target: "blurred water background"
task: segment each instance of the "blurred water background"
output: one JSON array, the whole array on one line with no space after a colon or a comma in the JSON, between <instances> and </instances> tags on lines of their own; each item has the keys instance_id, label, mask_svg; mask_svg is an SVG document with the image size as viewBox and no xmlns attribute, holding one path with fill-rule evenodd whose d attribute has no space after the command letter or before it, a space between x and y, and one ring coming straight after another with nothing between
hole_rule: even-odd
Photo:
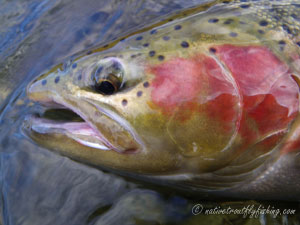
<instances>
[{"instance_id":1,"label":"blurred water background","mask_svg":"<svg viewBox=\"0 0 300 225\"><path fill-rule=\"evenodd\" d=\"M127 35L133 32L167 18L171 15L189 7L195 7L209 0L88 0L0 0L0 153L1 223L5 225L89 225L179 224L299 224L299 214L291 216L280 215L275 218L269 215L259 215L254 218L245 218L241 215L206 215L202 213L196 216L191 213L194 205L200 203L204 208L227 207L239 208L250 205L264 205L282 209L287 208L299 209L299 203L241 201L237 202L226 202L202 201L201 197L187 196L172 190L161 189L148 184L131 181L119 176L84 165L39 147L23 136L20 129L25 114L31 112L24 104L26 100L24 89L30 80L35 76L57 64L63 62L76 53L96 46L103 45L119 37Z\"/></svg>"}]
</instances>

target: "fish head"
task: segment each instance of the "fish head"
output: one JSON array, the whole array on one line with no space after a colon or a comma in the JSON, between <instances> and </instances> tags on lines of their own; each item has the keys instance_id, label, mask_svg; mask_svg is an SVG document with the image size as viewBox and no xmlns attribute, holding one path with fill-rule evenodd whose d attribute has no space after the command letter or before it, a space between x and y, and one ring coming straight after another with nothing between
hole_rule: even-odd
<instances>
[{"instance_id":1,"label":"fish head","mask_svg":"<svg viewBox=\"0 0 300 225\"><path fill-rule=\"evenodd\" d=\"M117 56L111 53L107 55L99 54L86 56L63 69L56 68L46 74L40 76L28 85L27 92L30 99L47 107L46 112L41 116L29 116L26 121L27 132L32 139L44 146L76 159L99 165L125 170L132 170L144 172L159 172L176 169L179 156L176 152L176 145L165 131L168 119L159 112L151 107L151 84L152 77L144 56L134 57L138 52L119 52ZM58 114L63 111L71 111L76 114L67 113L62 119ZM50 112L57 115L55 119L46 116ZM73 118L65 118L69 116Z\"/></svg>"},{"instance_id":2,"label":"fish head","mask_svg":"<svg viewBox=\"0 0 300 225\"><path fill-rule=\"evenodd\" d=\"M153 59L150 52L139 49L122 52L118 51L105 54L101 53L85 56L62 69L58 67L39 77L28 85L27 92L30 99L45 105L48 109L41 117L31 116L27 119L27 133L36 141L47 148L53 149L63 154L88 163L124 170L137 171L148 173L178 171L201 171L214 168L216 164L220 164L220 154L230 142L235 132L235 121L238 116L238 95L234 93L234 89L211 57L203 57L207 52L195 58L172 57L168 60L159 58ZM225 101L220 107L230 107L232 115L221 129L217 120L210 115L219 110L211 106L216 97L227 92L232 94L216 101ZM77 120L66 119L69 115L59 118L59 110L71 111L77 115ZM45 116L50 109L57 117L54 121Z\"/></svg>"},{"instance_id":3,"label":"fish head","mask_svg":"<svg viewBox=\"0 0 300 225\"><path fill-rule=\"evenodd\" d=\"M51 108L63 108L71 111L80 117L77 121L61 119L50 120L42 116L38 117L30 116L26 123L28 133L34 140L48 148L84 162L116 169L152 174L171 173L193 173L210 172L227 165L243 151L269 135L277 132L277 127L263 128L268 131L259 135L255 118L246 119L243 113L244 97L257 96L253 102L260 102L261 96L270 92L277 78L288 71L287 67L277 59L269 49L261 43L261 25L257 23L243 23L249 13L242 14L238 17L227 7L221 17L217 7L215 12L208 14L199 13L178 21L131 35L124 40L118 40L116 45L108 49L78 58L64 69L56 67L29 84L27 91L29 98ZM285 130L290 120L282 125ZM293 89L297 93L297 88L293 83ZM258 32L248 30L256 28ZM249 131L253 131L253 135L248 135ZM248 129L240 129L241 125ZM257 125L264 124L261 120ZM297 104L291 104L295 109Z\"/></svg>"},{"instance_id":4,"label":"fish head","mask_svg":"<svg viewBox=\"0 0 300 225\"><path fill-rule=\"evenodd\" d=\"M156 178L169 178L173 181L182 181L177 187L193 187L193 190L225 188L224 196L231 195L228 188L234 186L234 196L239 192L260 193L263 199L273 187L271 177L277 185L277 177L284 177L271 166L278 159L277 168L288 173L289 177L298 177L297 170L285 170L281 161L287 153L299 153L299 40L290 38L299 30L288 27L298 19L295 7L272 2L272 9L269 1L253 1L246 4L242 1L214 1L216 5L207 11L189 15L185 18L143 30L109 44L109 48L93 50L93 54L85 55L68 64L62 69L60 65L42 75L28 85L27 92L30 99L46 106L45 112L38 116L28 116L24 124L26 132L33 140L43 146L79 161L102 167L144 175L157 175ZM286 164L292 165L290 157ZM275 191L276 198L282 194ZM290 10L273 10L282 8Z\"/></svg>"}]
</instances>

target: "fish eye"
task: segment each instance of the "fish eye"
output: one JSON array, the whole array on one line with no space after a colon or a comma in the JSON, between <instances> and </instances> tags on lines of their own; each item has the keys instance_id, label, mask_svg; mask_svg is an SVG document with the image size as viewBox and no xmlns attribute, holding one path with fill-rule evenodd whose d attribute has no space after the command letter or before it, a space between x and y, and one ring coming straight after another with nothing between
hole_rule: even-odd
<instances>
[{"instance_id":1,"label":"fish eye","mask_svg":"<svg viewBox=\"0 0 300 225\"><path fill-rule=\"evenodd\" d=\"M95 90L100 93L105 95L109 95L113 94L117 91L118 91L120 87L120 83L115 75L111 74L110 74L104 79L99 79L95 85Z\"/></svg>"},{"instance_id":2,"label":"fish eye","mask_svg":"<svg viewBox=\"0 0 300 225\"><path fill-rule=\"evenodd\" d=\"M109 61L107 62L102 64L97 67L94 71L92 75L92 77L94 85L94 90L99 93L105 95L111 95L115 93L122 87L123 83L123 78L124 72L121 63L114 61Z\"/></svg>"}]
</instances>

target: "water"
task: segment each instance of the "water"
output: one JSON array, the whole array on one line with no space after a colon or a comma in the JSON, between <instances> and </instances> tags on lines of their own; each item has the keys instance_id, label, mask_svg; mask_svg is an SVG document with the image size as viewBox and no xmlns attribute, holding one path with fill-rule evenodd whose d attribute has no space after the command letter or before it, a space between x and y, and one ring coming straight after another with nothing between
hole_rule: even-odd
<instances>
[{"instance_id":1,"label":"water","mask_svg":"<svg viewBox=\"0 0 300 225\"><path fill-rule=\"evenodd\" d=\"M96 46L103 45L114 39L128 34L167 18L172 14L186 8L198 6L204 0L128 0L124 1L120 0L92 0L88 1L78 0L26 0L22 1L12 0L0 0L0 137L0 157L1 211L2 223L6 225L58 225L62 224L77 225L89 224L93 225L136 224L299 224L299 203L242 201L237 202L213 201L202 201L200 197L191 196L148 184L126 179L117 175L81 164L37 146L23 135L20 129L24 116L33 110L26 106L28 101L24 93L24 89L30 80L35 76L57 64L64 61L76 53ZM274 218L270 215L258 215L251 218L232 213L227 215L217 214L206 215L204 210L218 207L240 209L251 206L279 209L296 209L296 215L279 215ZM204 209L198 216L192 215L192 207L197 204L201 204L193 210L197 215L202 206Z\"/></svg>"}]
</instances>

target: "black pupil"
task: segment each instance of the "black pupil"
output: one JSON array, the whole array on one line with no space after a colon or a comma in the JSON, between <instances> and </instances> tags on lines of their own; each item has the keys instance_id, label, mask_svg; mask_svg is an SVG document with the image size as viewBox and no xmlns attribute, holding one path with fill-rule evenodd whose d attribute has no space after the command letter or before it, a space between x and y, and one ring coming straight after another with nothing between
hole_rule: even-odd
<instances>
[{"instance_id":1,"label":"black pupil","mask_svg":"<svg viewBox=\"0 0 300 225\"><path fill-rule=\"evenodd\" d=\"M107 95L113 94L115 92L115 88L112 84L111 82L107 81L102 81L101 83L96 86L96 89L100 92Z\"/></svg>"}]
</instances>

